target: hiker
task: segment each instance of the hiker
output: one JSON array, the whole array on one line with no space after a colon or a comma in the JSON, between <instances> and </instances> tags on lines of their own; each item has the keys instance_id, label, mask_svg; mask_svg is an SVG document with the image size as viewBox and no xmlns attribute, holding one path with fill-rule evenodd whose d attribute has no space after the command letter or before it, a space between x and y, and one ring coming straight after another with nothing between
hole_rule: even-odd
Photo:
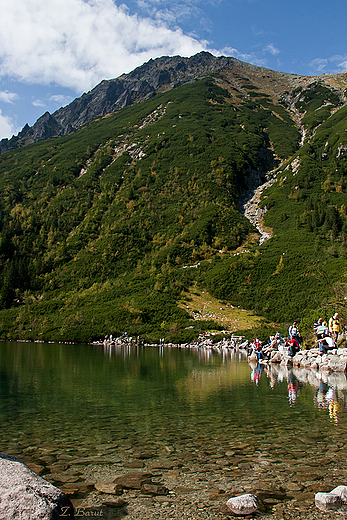
<instances>
[{"instance_id":1,"label":"hiker","mask_svg":"<svg viewBox=\"0 0 347 520\"><path fill-rule=\"evenodd\" d=\"M254 342L254 351L258 358L258 360L262 360L264 356L262 348L262 343L257 337Z\"/></svg>"},{"instance_id":2,"label":"hiker","mask_svg":"<svg viewBox=\"0 0 347 520\"><path fill-rule=\"evenodd\" d=\"M329 336L329 331L326 322L323 323L323 319L319 318L317 322L314 325L314 330L317 338L316 342L318 342L318 346L321 353L327 353L324 351L324 347L327 343L323 339Z\"/></svg>"},{"instance_id":3,"label":"hiker","mask_svg":"<svg viewBox=\"0 0 347 520\"><path fill-rule=\"evenodd\" d=\"M295 339L297 340L297 337L299 333L296 320L295 322L294 320L293 325L290 326L288 330L288 336L290 340L294 338Z\"/></svg>"},{"instance_id":4,"label":"hiker","mask_svg":"<svg viewBox=\"0 0 347 520\"><path fill-rule=\"evenodd\" d=\"M292 337L294 338L291 338L289 343L288 352L291 357L294 357L296 353L300 350L300 346L296 338Z\"/></svg>"},{"instance_id":5,"label":"hiker","mask_svg":"<svg viewBox=\"0 0 347 520\"><path fill-rule=\"evenodd\" d=\"M288 332L288 336L289 340L294 339L296 340L299 346L299 350L300 350L303 339L300 332L299 332L296 321L294 321L292 326L289 327Z\"/></svg>"},{"instance_id":6,"label":"hiker","mask_svg":"<svg viewBox=\"0 0 347 520\"><path fill-rule=\"evenodd\" d=\"M317 330L322 324L323 323L323 319L320 317L314 324L313 326L313 330L315 334L317 334Z\"/></svg>"},{"instance_id":7,"label":"hiker","mask_svg":"<svg viewBox=\"0 0 347 520\"><path fill-rule=\"evenodd\" d=\"M329 331L331 335L331 336L336 344L337 345L338 336L342 331L342 327L339 319L339 315L340 314L336 313L329 320Z\"/></svg>"}]
</instances>

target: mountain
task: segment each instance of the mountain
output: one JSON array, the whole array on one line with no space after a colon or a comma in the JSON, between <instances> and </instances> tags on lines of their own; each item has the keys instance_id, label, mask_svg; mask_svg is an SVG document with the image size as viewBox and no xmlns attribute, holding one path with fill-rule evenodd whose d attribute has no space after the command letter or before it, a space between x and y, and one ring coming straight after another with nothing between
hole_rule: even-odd
<instances>
[{"instance_id":1,"label":"mountain","mask_svg":"<svg viewBox=\"0 0 347 520\"><path fill-rule=\"evenodd\" d=\"M343 74L308 77L276 72L228 58L216 58L204 52L192 58L162 58L149 62L128 75L105 82L53 115L46 114L31 128L22 131L12 149L0 155L0 338L89 341L110 333L140 335L155 340L161 337L178 341L193 339L203 330L219 327L214 316L204 321L197 318L199 310L190 307L194 294L209 292L226 305L249 309L285 331L287 322L295 319L308 329L317 312L328 315L333 305L343 309L346 262L347 215L346 204L347 146L347 75ZM255 212L261 216L271 238L259 245L259 229L245 215L245 206L259 185L261 193Z\"/></svg>"},{"instance_id":2,"label":"mountain","mask_svg":"<svg viewBox=\"0 0 347 520\"><path fill-rule=\"evenodd\" d=\"M137 68L129 74L125 74L116 79L104 80L91 91L74 100L71 104L58 110L51 115L47 112L31 127L27 124L18 135L8 139L0 140L0 153L55 136L66 135L94 119L119 110L134 103L140 102L153 97L156 93L168 90L208 75L220 72L225 67L232 68L235 59L225 57L217 58L206 52L202 52L191 58L183 58L179 56L159 58L148 62Z\"/></svg>"},{"instance_id":3,"label":"mountain","mask_svg":"<svg viewBox=\"0 0 347 520\"><path fill-rule=\"evenodd\" d=\"M313 82L311 77L301 76L271 71L264 68L250 65L231 57L216 57L207 52L202 52L190 58L184 58L179 56L169 57L163 57L149 61L128 74L124 74L118 78L103 81L92 90L84 94L65 107L58 110L52 114L46 113L40 117L31 128L27 123L20 133L10 139L1 139L0 144L0 154L38 141L57 136L70 134L76 129L97 118L112 113L125 107L148 99L157 94L210 75L217 74L222 71L225 78L232 89L231 93L247 93L247 86L243 85L242 75L246 76L246 80L251 80L254 86L260 88L266 93L277 103L285 98L287 106L294 114L298 112L296 108L298 89L303 88ZM347 80L347 73L343 73L335 75L326 75L316 76L318 81L337 92L339 97L344 99Z\"/></svg>"}]
</instances>

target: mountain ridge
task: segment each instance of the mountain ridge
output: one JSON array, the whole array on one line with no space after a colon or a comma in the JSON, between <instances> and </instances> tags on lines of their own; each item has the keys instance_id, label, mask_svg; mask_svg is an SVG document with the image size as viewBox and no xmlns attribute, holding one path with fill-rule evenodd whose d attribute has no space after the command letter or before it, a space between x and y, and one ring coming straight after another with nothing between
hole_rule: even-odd
<instances>
[{"instance_id":1,"label":"mountain ridge","mask_svg":"<svg viewBox=\"0 0 347 520\"><path fill-rule=\"evenodd\" d=\"M217 58L206 52L202 52L190 58L185 58L178 56L152 59L127 74L123 74L117 78L102 81L90 91L77 98L65 107L59 109L51 115L48 111L40 117L32 127L26 125L18 135L8 139L0 140L0 154L28 144L56 136L68 134L92 120L114 112L132 104L148 99L162 90L173 88L211 74L216 73L226 66L231 67L235 59L226 57Z\"/></svg>"},{"instance_id":2,"label":"mountain ridge","mask_svg":"<svg viewBox=\"0 0 347 520\"><path fill-rule=\"evenodd\" d=\"M51 115L48 111L38 119L31 128L27 123L17 136L0 140L0 154L26 145L53 137L69 134L92 120L109 114L128 106L148 99L159 93L196 80L206 76L222 73L229 87L238 88L239 92L243 93L241 72L245 71L254 84L258 86L274 100L278 103L285 100L299 126L300 122L297 111L293 110L295 100L288 88L293 90L305 87L314 81L318 81L337 90L341 99L346 104L347 73L329 74L314 76L303 76L294 74L279 72L243 62L232 57L216 57L205 51L188 58L177 56L169 57L165 56L150 60L127 74L123 74L117 78L108 80L103 80L90 91L77 98L66 106L58 109Z\"/></svg>"}]
</instances>

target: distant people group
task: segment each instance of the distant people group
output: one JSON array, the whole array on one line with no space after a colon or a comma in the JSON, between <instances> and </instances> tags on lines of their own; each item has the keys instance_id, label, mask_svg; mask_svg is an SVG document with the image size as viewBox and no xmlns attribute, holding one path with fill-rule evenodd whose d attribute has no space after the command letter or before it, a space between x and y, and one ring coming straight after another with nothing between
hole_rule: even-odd
<instances>
[{"instance_id":1,"label":"distant people group","mask_svg":"<svg viewBox=\"0 0 347 520\"><path fill-rule=\"evenodd\" d=\"M314 324L313 328L316 335L316 343L318 343L319 350L322 354L326 354L330 350L337 348L338 335L342 332L342 326L339 318L339 314L335 313L329 320L328 325L321 317Z\"/></svg>"},{"instance_id":2,"label":"distant people group","mask_svg":"<svg viewBox=\"0 0 347 520\"><path fill-rule=\"evenodd\" d=\"M287 351L289 357L294 357L296 353L300 351L303 346L303 337L299 331L297 322L295 320L292 325L288 328L288 338L282 338L279 332L269 338L264 345L259 338L255 338L248 346L248 355L259 362L263 360L269 359L271 354L274 350L278 351L280 346L283 352ZM337 343L339 335L342 331L342 327L338 312L334 314L329 320L328 325L321 317L314 323L313 328L320 353L325 354L330 350L337 348Z\"/></svg>"}]
</instances>

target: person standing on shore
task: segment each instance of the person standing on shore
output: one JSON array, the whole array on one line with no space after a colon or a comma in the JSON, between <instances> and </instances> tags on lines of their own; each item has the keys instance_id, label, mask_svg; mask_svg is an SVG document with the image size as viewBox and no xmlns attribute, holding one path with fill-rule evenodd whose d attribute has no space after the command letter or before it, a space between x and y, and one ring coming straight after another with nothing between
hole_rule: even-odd
<instances>
[{"instance_id":1,"label":"person standing on shore","mask_svg":"<svg viewBox=\"0 0 347 520\"><path fill-rule=\"evenodd\" d=\"M340 314L336 313L329 319L329 331L331 335L332 338L336 344L337 345L338 336L342 331L342 327L339 319L339 315Z\"/></svg>"}]
</instances>

